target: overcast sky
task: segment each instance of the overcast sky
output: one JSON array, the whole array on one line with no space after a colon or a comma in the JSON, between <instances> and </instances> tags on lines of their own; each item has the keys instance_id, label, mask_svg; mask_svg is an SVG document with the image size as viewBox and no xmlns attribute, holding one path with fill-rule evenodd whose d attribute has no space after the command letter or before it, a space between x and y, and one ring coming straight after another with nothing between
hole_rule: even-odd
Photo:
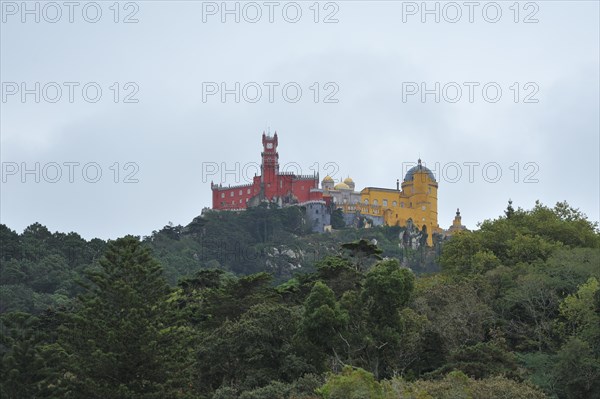
<instances>
[{"instance_id":1,"label":"overcast sky","mask_svg":"<svg viewBox=\"0 0 600 399\"><path fill-rule=\"evenodd\" d=\"M210 180L232 185L249 182L260 159L262 131L278 132L281 168L342 178L352 176L358 189L373 186L393 188L419 157L433 170L439 182L439 225L448 228L459 206L467 228L503 212L510 197L517 207L531 208L537 199L549 205L565 200L598 222L600 181L599 72L599 2L591 1L496 2L461 3L427 2L430 14L423 12L421 2L368 1L246 3L227 2L230 13L224 13L222 2L167 1L122 2L115 8L112 2L65 4L27 3L32 13L24 12L21 2L3 2L0 45L2 93L0 122L2 167L1 222L19 232L36 221L55 231L75 231L87 238L115 238L126 234L147 235L170 222L186 225L211 203Z\"/></svg>"}]
</instances>

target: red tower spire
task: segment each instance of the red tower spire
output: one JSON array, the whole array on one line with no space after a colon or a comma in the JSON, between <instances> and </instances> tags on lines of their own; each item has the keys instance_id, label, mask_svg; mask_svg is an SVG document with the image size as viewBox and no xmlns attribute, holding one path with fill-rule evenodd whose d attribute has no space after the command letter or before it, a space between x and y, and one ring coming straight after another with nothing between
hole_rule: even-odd
<instances>
[{"instance_id":1,"label":"red tower spire","mask_svg":"<svg viewBox=\"0 0 600 399\"><path fill-rule=\"evenodd\" d=\"M262 139L263 149L261 155L262 159L262 163L261 167L262 171L262 183L275 183L279 171L278 154L277 150L278 140L277 133L272 136L263 133Z\"/></svg>"}]
</instances>

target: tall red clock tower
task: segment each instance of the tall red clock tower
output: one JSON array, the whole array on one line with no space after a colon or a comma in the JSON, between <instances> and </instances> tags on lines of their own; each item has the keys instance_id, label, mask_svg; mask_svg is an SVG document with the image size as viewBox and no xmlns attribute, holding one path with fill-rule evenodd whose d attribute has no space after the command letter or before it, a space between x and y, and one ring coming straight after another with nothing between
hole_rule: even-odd
<instances>
[{"instance_id":1,"label":"tall red clock tower","mask_svg":"<svg viewBox=\"0 0 600 399\"><path fill-rule=\"evenodd\" d=\"M262 138L263 150L261 154L262 159L261 166L261 182L267 187L276 183L279 172L279 156L277 152L278 140L277 132L272 136L268 136L263 132Z\"/></svg>"}]
</instances>

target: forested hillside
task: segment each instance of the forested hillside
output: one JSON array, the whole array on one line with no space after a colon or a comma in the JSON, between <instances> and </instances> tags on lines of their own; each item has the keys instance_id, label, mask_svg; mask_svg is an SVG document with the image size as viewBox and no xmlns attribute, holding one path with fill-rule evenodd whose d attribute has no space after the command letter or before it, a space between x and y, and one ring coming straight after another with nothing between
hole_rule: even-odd
<instances>
[{"instance_id":1,"label":"forested hillside","mask_svg":"<svg viewBox=\"0 0 600 399\"><path fill-rule=\"evenodd\" d=\"M503 215L483 222L476 231L458 234L434 248L405 249L398 245L400 228L345 229L329 234L310 234L297 208L271 209L259 208L240 213L208 213L184 227L169 225L147 237L128 236L114 241L85 240L76 234L52 233L38 223L19 234L1 225L0 394L3 398L208 398L214 399L337 398L600 398L600 237L598 226L564 202L551 208L538 203L530 210L507 208Z\"/></svg>"},{"instance_id":2,"label":"forested hillside","mask_svg":"<svg viewBox=\"0 0 600 399\"><path fill-rule=\"evenodd\" d=\"M258 207L240 213L226 212L209 212L196 218L187 227L168 225L148 236L140 237L143 246L151 249L153 255L162 265L164 278L174 287L180 279L192 276L201 269L219 269L239 276L262 272L272 273L275 282L285 282L295 274L314 271L317 263L327 256L337 254L341 244L359 239L375 240L385 256L397 258L418 272L439 270L439 246L433 249L423 246L416 249L399 247L400 227L380 227L369 229L340 229L328 234L311 233L303 211L299 207L277 208ZM93 269L105 251L107 243L99 238L87 241L76 233L53 233L40 223L34 223L19 234L0 224L1 254L2 268L0 276L0 290L3 300L0 306L0 313L11 311L24 311L37 314L49 307L59 306L82 291L79 282L89 270Z\"/></svg>"}]
</instances>

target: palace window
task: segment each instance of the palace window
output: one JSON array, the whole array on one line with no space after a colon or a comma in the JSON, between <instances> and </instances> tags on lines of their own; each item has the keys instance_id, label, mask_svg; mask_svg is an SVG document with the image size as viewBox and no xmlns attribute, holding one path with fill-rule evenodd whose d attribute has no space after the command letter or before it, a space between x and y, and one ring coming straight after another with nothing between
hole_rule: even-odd
<instances>
[{"instance_id":1,"label":"palace window","mask_svg":"<svg viewBox=\"0 0 600 399\"><path fill-rule=\"evenodd\" d=\"M397 201L393 201L392 204L395 208L397 205Z\"/></svg>"},{"instance_id":2,"label":"palace window","mask_svg":"<svg viewBox=\"0 0 600 399\"><path fill-rule=\"evenodd\" d=\"M426 206L422 206L422 210L425 211L426 210Z\"/></svg>"},{"instance_id":3,"label":"palace window","mask_svg":"<svg viewBox=\"0 0 600 399\"><path fill-rule=\"evenodd\" d=\"M365 205L369 205L369 200L367 199L365 199L364 202Z\"/></svg>"},{"instance_id":4,"label":"palace window","mask_svg":"<svg viewBox=\"0 0 600 399\"><path fill-rule=\"evenodd\" d=\"M247 194L250 194L251 193L251 189L249 187L247 190Z\"/></svg>"},{"instance_id":5,"label":"palace window","mask_svg":"<svg viewBox=\"0 0 600 399\"><path fill-rule=\"evenodd\" d=\"M378 200L376 199L374 200L373 201L373 205L376 206L378 205Z\"/></svg>"},{"instance_id":6,"label":"palace window","mask_svg":"<svg viewBox=\"0 0 600 399\"><path fill-rule=\"evenodd\" d=\"M230 193L230 197L233 197L234 196L234 192L232 190Z\"/></svg>"},{"instance_id":7,"label":"palace window","mask_svg":"<svg viewBox=\"0 0 600 399\"><path fill-rule=\"evenodd\" d=\"M225 193L221 193L221 198L224 198L225 197Z\"/></svg>"},{"instance_id":8,"label":"palace window","mask_svg":"<svg viewBox=\"0 0 600 399\"><path fill-rule=\"evenodd\" d=\"M386 199L384 199L382 203L383 206L388 206L388 200Z\"/></svg>"},{"instance_id":9,"label":"palace window","mask_svg":"<svg viewBox=\"0 0 600 399\"><path fill-rule=\"evenodd\" d=\"M242 195L243 191L244 190L239 190L239 195Z\"/></svg>"}]
</instances>

